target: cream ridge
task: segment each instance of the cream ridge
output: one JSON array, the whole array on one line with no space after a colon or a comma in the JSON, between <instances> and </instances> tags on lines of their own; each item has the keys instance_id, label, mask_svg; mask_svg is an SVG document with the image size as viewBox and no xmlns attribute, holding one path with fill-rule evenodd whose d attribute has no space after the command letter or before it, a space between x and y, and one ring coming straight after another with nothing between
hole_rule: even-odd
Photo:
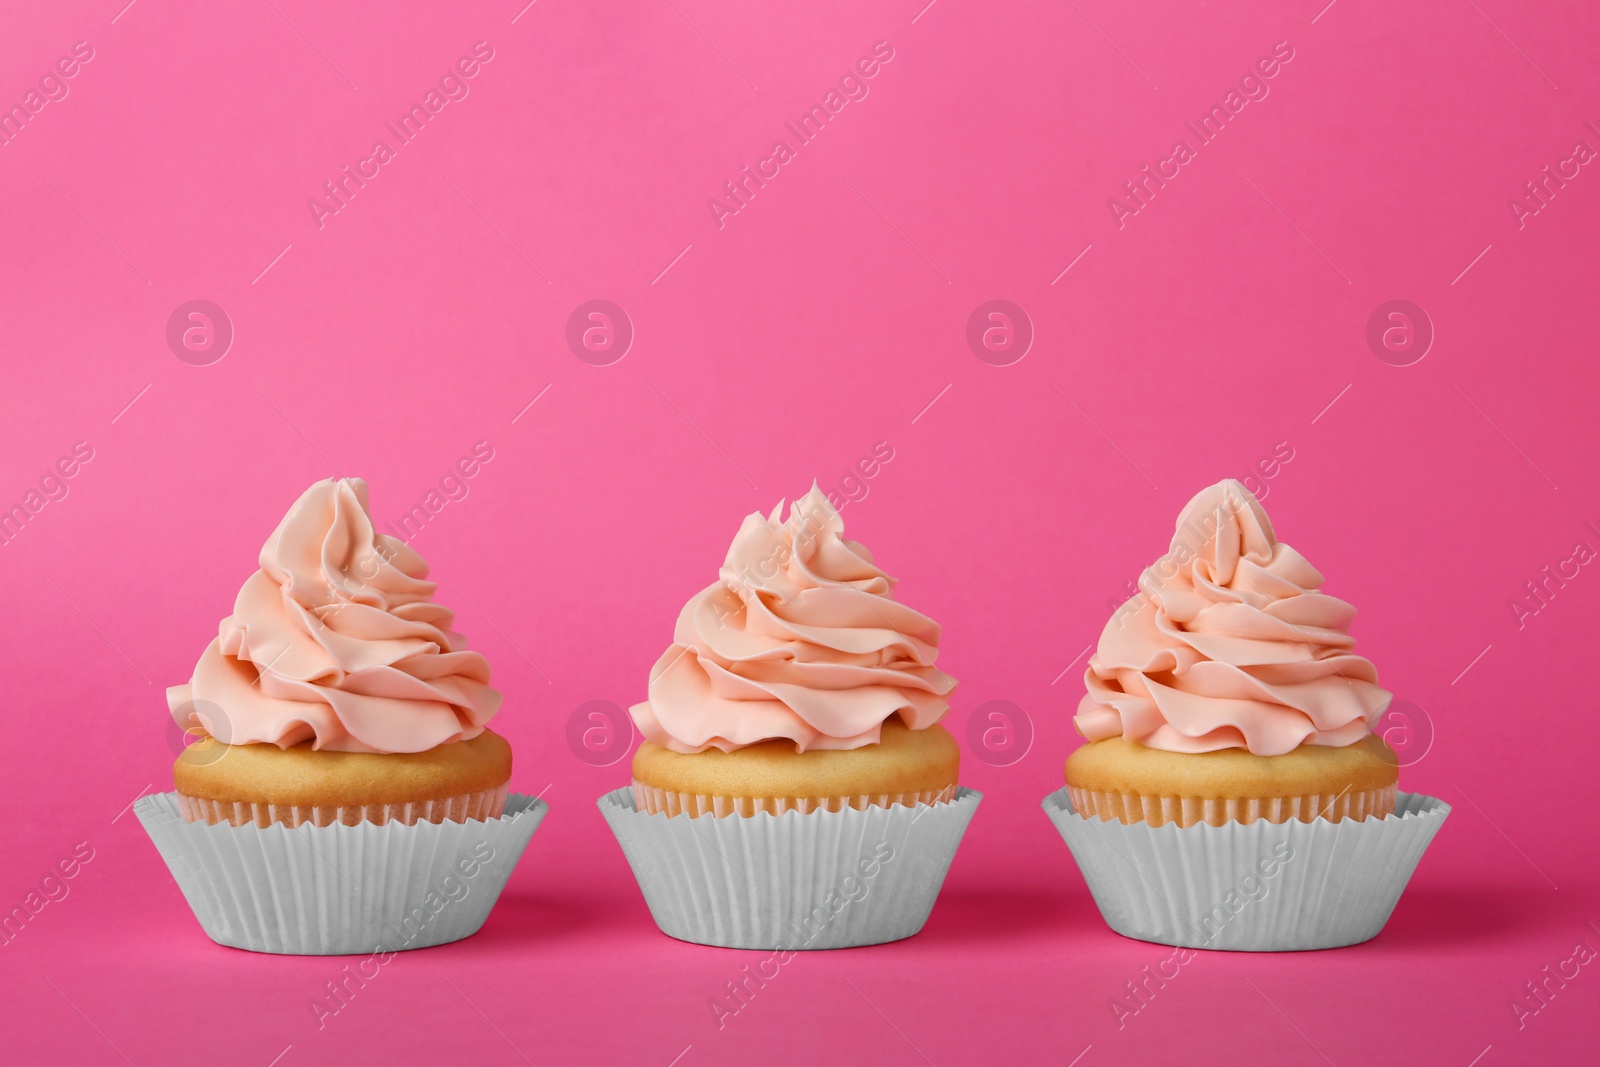
<instances>
[{"instance_id":1,"label":"cream ridge","mask_svg":"<svg viewBox=\"0 0 1600 1067\"><path fill-rule=\"evenodd\" d=\"M745 519L728 552L717 581L690 599L677 618L673 642L651 670L647 699L629 710L646 739L675 752L731 751L766 740L790 739L798 749L853 749L877 742L883 721L896 715L914 731L935 725L949 709L947 697L957 683L935 666L940 636L938 623L893 599L895 580L874 564L872 554L860 543L843 538L843 519L816 485L779 521L782 503L767 517L754 513Z\"/></svg>"},{"instance_id":2,"label":"cream ridge","mask_svg":"<svg viewBox=\"0 0 1600 1067\"><path fill-rule=\"evenodd\" d=\"M402 540L374 532L364 480L345 478L315 482L293 505L260 551L259 568L240 588L234 608L200 658L190 683L168 689L169 709L183 728L197 727L226 744L270 743L285 748L310 740L314 748L345 752L414 753L478 736L500 706L501 694L489 687L490 665L453 630L454 613L431 601L436 589L423 559Z\"/></svg>"},{"instance_id":3,"label":"cream ridge","mask_svg":"<svg viewBox=\"0 0 1600 1067\"><path fill-rule=\"evenodd\" d=\"M1086 690L1073 721L1090 742L1120 736L1152 748L1192 754L1239 747L1259 756L1282 755L1302 745L1346 746L1365 738L1390 701L1370 661L1354 653L1348 627L1356 611L1350 604L1321 592L1323 575L1293 548L1279 541L1261 503L1239 481L1225 480L1198 493L1181 512L1169 553L1141 574L1138 593L1108 621L1084 675Z\"/></svg>"}]
</instances>

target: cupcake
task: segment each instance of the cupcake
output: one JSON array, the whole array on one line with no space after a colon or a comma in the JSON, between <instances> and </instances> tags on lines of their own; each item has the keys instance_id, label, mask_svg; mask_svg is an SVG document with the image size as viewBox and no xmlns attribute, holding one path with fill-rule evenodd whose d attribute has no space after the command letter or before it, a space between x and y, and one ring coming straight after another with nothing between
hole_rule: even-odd
<instances>
[{"instance_id":1,"label":"cupcake","mask_svg":"<svg viewBox=\"0 0 1600 1067\"><path fill-rule=\"evenodd\" d=\"M933 620L894 599L895 580L878 567L864 545L844 538L840 514L815 486L780 522L783 506L745 519L713 584L692 597L678 616L673 642L650 671L647 699L629 710L644 739L634 757L631 787L602 796L600 805L628 857L659 927L671 936L699 943L749 948L795 949L878 943L912 935L923 926L979 795L958 786L959 748L941 722L956 682L936 667L941 630Z\"/></svg>"},{"instance_id":2,"label":"cupcake","mask_svg":"<svg viewBox=\"0 0 1600 1067\"><path fill-rule=\"evenodd\" d=\"M1372 728L1390 701L1371 662L1354 652L1351 605L1320 591L1324 578L1303 556L1279 540L1262 505L1243 485L1230 479L1202 491L1181 511L1169 552L1141 574L1138 592L1107 622L1087 669L1074 724L1087 743L1067 757L1064 788L1044 804L1072 848L1110 925L1129 936L1188 947L1301 948L1353 943L1376 935L1448 808L1436 799L1397 793L1398 759ZM1260 892L1235 887L1247 873ZM1269 866L1279 892L1267 894ZM1317 899L1291 891L1300 884ZM1114 862L1106 848L1123 850Z\"/></svg>"},{"instance_id":3,"label":"cupcake","mask_svg":"<svg viewBox=\"0 0 1600 1067\"><path fill-rule=\"evenodd\" d=\"M169 711L180 728L199 737L173 764L174 793L142 799L138 810L208 934L225 945L285 952L369 951L385 937L390 949L440 943L473 933L481 923L544 811L543 804L507 794L512 762L510 745L486 726L501 704L486 660L453 631L454 613L431 601L436 589L423 559L401 540L374 532L363 480L343 479L316 482L298 499L259 552L260 568L245 583L187 684L168 689ZM417 927L418 944L383 931L385 925L404 930L407 918ZM412 916L407 895L415 895L421 912Z\"/></svg>"}]
</instances>

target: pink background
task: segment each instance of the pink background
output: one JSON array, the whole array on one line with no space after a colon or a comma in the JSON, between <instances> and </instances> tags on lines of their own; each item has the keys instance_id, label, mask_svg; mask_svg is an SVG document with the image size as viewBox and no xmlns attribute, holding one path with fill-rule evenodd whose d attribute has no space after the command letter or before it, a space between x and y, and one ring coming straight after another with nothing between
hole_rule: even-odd
<instances>
[{"instance_id":1,"label":"pink background","mask_svg":"<svg viewBox=\"0 0 1600 1067\"><path fill-rule=\"evenodd\" d=\"M18 7L0 35L0 103L18 102L81 39L95 55L0 151L5 389L0 395L0 503L19 502L78 440L94 455L0 552L8 738L1 760L14 803L0 826L0 907L14 908L79 841L95 856L0 955L7 1053L18 1062L296 1064L373 1061L383 1052L469 1063L1165 1063L1532 1063L1592 1055L1600 976L1585 969L1519 1031L1510 1000L1583 941L1600 949L1591 668L1600 577L1585 566L1520 625L1508 602L1582 541L1600 550L1593 355L1600 171L1587 165L1521 226L1506 202L1584 141L1600 150L1596 13L1580 4L1156 4L599 2L505 0L399 13L306 3L76 2ZM416 538L467 634L493 661L521 791L544 791L553 809L479 937L398 958L319 1032L308 1004L344 961L247 955L206 941L127 804L171 782L163 686L185 680L285 506L311 481L339 472L368 478L380 522L410 509L480 439L495 458ZM925 932L899 945L799 957L719 1033L706 1002L757 955L687 946L657 933L594 798L626 781L626 763L592 768L567 747L567 717L585 700L636 701L682 601L710 581L741 516L841 478L881 440L895 451L844 518L902 583L902 598L943 622L956 735L989 699L1023 707L1037 736L1013 766L966 759L963 780L986 796ZM1279 529L1362 611L1354 632L1391 690L1424 710L1435 744L1401 779L1455 808L1383 935L1354 949L1286 956L1203 954L1119 1031L1108 1001L1167 950L1110 934L1038 801L1059 783L1086 647L1201 485L1254 471ZM1120 230L1107 202L1282 40L1294 51L1255 101ZM822 133L719 230L707 203L880 40L895 53ZM453 101L320 230L306 204L480 40L495 53ZM1425 359L1403 368L1377 359L1364 336L1373 309L1397 297L1421 306L1437 333ZM566 347L568 315L595 297L624 307L637 337L620 363L594 367ZM967 317L992 297L1019 304L1037 335L1021 362L994 367L966 347ZM190 366L164 340L169 315L192 298L223 307L237 335L220 362ZM1283 441L1294 455L1264 480L1255 465Z\"/></svg>"}]
</instances>

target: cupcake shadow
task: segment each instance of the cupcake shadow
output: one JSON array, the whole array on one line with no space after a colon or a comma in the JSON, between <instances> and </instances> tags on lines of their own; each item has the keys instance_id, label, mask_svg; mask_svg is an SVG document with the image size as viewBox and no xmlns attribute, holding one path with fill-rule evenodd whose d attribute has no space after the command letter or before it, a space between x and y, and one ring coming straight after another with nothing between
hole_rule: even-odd
<instances>
[{"instance_id":1,"label":"cupcake shadow","mask_svg":"<svg viewBox=\"0 0 1600 1067\"><path fill-rule=\"evenodd\" d=\"M1455 946L1470 942L1500 940L1510 935L1545 930L1556 932L1569 925L1568 917L1553 909L1530 906L1524 890L1508 886L1412 886L1403 894L1379 939L1392 948L1420 949Z\"/></svg>"},{"instance_id":2,"label":"cupcake shadow","mask_svg":"<svg viewBox=\"0 0 1600 1067\"><path fill-rule=\"evenodd\" d=\"M918 940L946 944L977 943L992 944L1015 940L1035 941L1041 936L1077 937L1106 927L1088 893L1073 894L1056 891L967 891L947 889L940 894L938 902Z\"/></svg>"},{"instance_id":3,"label":"cupcake shadow","mask_svg":"<svg viewBox=\"0 0 1600 1067\"><path fill-rule=\"evenodd\" d=\"M552 943L589 937L598 929L616 926L617 901L588 897L508 890L502 893L487 921L478 935L462 944L480 941L496 944Z\"/></svg>"}]
</instances>

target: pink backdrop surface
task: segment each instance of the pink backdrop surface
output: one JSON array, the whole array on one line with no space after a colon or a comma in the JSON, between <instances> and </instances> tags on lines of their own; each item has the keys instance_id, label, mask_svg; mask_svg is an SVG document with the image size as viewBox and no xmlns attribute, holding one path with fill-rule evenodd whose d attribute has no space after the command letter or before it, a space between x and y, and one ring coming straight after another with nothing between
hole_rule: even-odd
<instances>
[{"instance_id":1,"label":"pink backdrop surface","mask_svg":"<svg viewBox=\"0 0 1600 1067\"><path fill-rule=\"evenodd\" d=\"M1534 1002L1525 987L1599 939L1592 672L1600 540L1593 245L1600 230L1600 17L1584 4L1366 2L1051 4L502 0L445 7L76 0L11 10L0 38L0 105L15 103L0 151L5 388L0 394L0 504L38 505L0 548L6 615L0 906L10 911L77 847L93 857L0 953L6 1052L13 1062L311 1064L400 1058L485 1064L1140 1063L1552 1063L1593 1055L1600 977L1584 968ZM365 476L380 523L410 512L481 441L494 457L412 537L507 698L496 725L516 746L515 786L553 807L480 936L397 958L321 1027L309 1005L345 961L242 954L206 940L128 805L171 781L164 687L185 680L282 511L315 478ZM852 496L844 520L944 630L944 667L961 680L948 722L962 741L979 706L1009 700L1026 753L968 749L962 779L986 795L924 933L898 945L800 956L721 1028L707 1005L755 954L683 945L658 933L594 799L627 781L626 761L595 767L568 747L568 719L585 701L636 702L683 600L710 581L742 516L803 492L813 480ZM1110 1001L1168 950L1111 934L1038 802L1060 783L1087 648L1197 488L1250 475L1281 532L1358 608L1357 645L1411 712L1403 788L1443 797L1455 808L1383 934L1358 948L1293 955L1203 954L1120 1024ZM572 347L568 319L591 299L621 308L632 343ZM991 299L1012 302L1013 339L968 345L968 319ZM168 322L192 300L210 301L213 333L168 342ZM843 104L808 142L788 129L834 88ZM388 129L433 89L441 106L408 142ZM870 479L845 479L883 441L894 454ZM746 168L769 176L736 201L723 188ZM1215 104L1228 121L1209 141L1192 128Z\"/></svg>"}]
</instances>

